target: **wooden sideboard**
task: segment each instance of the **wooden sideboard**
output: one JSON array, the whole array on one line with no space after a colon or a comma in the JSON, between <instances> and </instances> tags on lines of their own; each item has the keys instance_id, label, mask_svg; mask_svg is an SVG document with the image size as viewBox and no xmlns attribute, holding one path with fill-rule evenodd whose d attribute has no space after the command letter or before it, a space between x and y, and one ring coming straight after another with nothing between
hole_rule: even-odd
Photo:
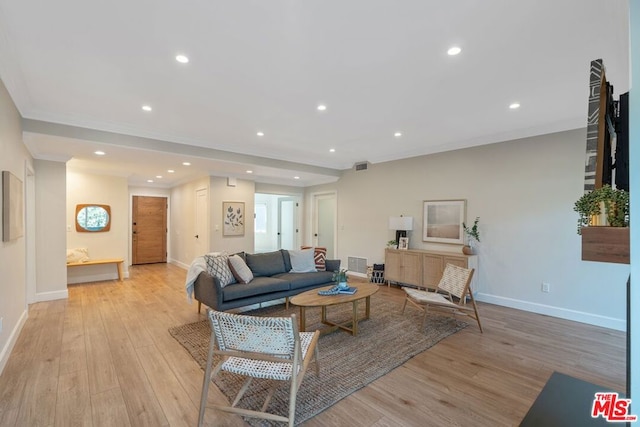
<instances>
[{"instance_id":1,"label":"wooden sideboard","mask_svg":"<svg viewBox=\"0 0 640 427\"><path fill-rule=\"evenodd\" d=\"M477 292L476 283L478 266L477 255L467 255L460 253L444 252L421 250L408 250L386 249L385 254L385 279L389 285L392 282L401 285L410 285L425 288L435 289L441 278L445 267L448 263L467 268L474 268L476 271L472 280L472 291Z\"/></svg>"}]
</instances>

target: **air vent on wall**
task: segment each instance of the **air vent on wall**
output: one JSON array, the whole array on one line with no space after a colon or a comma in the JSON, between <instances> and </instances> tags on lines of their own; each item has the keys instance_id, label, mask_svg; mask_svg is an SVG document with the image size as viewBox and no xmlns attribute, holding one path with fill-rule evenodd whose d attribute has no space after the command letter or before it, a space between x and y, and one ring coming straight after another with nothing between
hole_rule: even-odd
<instances>
[{"instance_id":1,"label":"air vent on wall","mask_svg":"<svg viewBox=\"0 0 640 427\"><path fill-rule=\"evenodd\" d=\"M348 268L349 272L364 274L366 275L367 271L367 259L362 257L356 257L348 256Z\"/></svg>"},{"instance_id":2,"label":"air vent on wall","mask_svg":"<svg viewBox=\"0 0 640 427\"><path fill-rule=\"evenodd\" d=\"M365 161L366 162L360 162L355 164L355 170L358 171L368 170L368 165L369 163Z\"/></svg>"}]
</instances>

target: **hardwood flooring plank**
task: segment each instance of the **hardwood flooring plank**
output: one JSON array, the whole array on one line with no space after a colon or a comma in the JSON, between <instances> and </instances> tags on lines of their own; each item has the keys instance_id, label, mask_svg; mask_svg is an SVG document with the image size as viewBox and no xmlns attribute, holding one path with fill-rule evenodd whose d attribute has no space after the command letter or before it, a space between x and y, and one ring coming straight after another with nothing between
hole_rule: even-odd
<instances>
[{"instance_id":1,"label":"hardwood flooring plank","mask_svg":"<svg viewBox=\"0 0 640 427\"><path fill-rule=\"evenodd\" d=\"M85 335L85 340L89 381L90 390L91 394L97 394L120 386L115 368L106 334L97 334L94 333Z\"/></svg>"},{"instance_id":2,"label":"hardwood flooring plank","mask_svg":"<svg viewBox=\"0 0 640 427\"><path fill-rule=\"evenodd\" d=\"M122 394L119 388L112 389L96 394L91 395L91 403L93 427L129 427L132 425L129 418Z\"/></svg>"},{"instance_id":3,"label":"hardwood flooring plank","mask_svg":"<svg viewBox=\"0 0 640 427\"><path fill-rule=\"evenodd\" d=\"M168 426L169 423L160 406L155 392L150 384L131 342L128 339L110 343L110 350L112 354L122 394L132 425L137 426L147 426L151 427Z\"/></svg>"},{"instance_id":4,"label":"hardwood flooring plank","mask_svg":"<svg viewBox=\"0 0 640 427\"><path fill-rule=\"evenodd\" d=\"M62 427L82 426L89 427L93 426L91 402L89 387L88 374L86 370L75 370L60 375L58 384L56 410L55 415L55 427Z\"/></svg>"},{"instance_id":5,"label":"hardwood flooring plank","mask_svg":"<svg viewBox=\"0 0 640 427\"><path fill-rule=\"evenodd\" d=\"M180 426L189 427L197 425L198 417L198 408L194 405L163 357L153 345L136 349L141 364L153 389L163 411L171 426Z\"/></svg>"}]
</instances>

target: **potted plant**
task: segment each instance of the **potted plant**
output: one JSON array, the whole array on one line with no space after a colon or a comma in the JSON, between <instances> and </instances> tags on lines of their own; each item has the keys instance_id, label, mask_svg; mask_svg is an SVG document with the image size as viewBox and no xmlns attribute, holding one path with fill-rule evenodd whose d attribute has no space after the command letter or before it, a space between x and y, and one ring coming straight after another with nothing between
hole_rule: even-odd
<instances>
[{"instance_id":1,"label":"potted plant","mask_svg":"<svg viewBox=\"0 0 640 427\"><path fill-rule=\"evenodd\" d=\"M590 226L607 225L613 227L627 227L629 224L628 218L629 212L629 192L619 189L614 189L607 184L581 196L574 204L574 209L579 215L577 227L577 234L582 234L582 228ZM601 221L598 216L605 213L605 221Z\"/></svg>"},{"instance_id":2,"label":"potted plant","mask_svg":"<svg viewBox=\"0 0 640 427\"><path fill-rule=\"evenodd\" d=\"M336 282L340 288L344 288L348 287L347 283L348 279L347 273L348 269L342 269L338 271L334 271L332 278L332 281Z\"/></svg>"},{"instance_id":3,"label":"potted plant","mask_svg":"<svg viewBox=\"0 0 640 427\"><path fill-rule=\"evenodd\" d=\"M398 242L395 240L391 240L387 242L387 248L393 249L397 249Z\"/></svg>"},{"instance_id":4,"label":"potted plant","mask_svg":"<svg viewBox=\"0 0 640 427\"><path fill-rule=\"evenodd\" d=\"M472 226L468 227L463 221L462 225L466 237L467 243L462 249L463 254L471 255L474 254L474 241L480 242L480 239L478 227L479 217L476 217Z\"/></svg>"}]
</instances>

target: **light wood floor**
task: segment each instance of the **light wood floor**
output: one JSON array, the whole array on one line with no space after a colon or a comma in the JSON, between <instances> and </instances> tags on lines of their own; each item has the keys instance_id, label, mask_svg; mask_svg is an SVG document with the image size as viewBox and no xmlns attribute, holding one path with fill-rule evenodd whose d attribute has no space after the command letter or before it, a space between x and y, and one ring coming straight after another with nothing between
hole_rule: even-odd
<instances>
[{"instance_id":1,"label":"light wood floor","mask_svg":"<svg viewBox=\"0 0 640 427\"><path fill-rule=\"evenodd\" d=\"M0 426L196 426L203 373L187 353L166 331L169 327L205 318L197 314L196 304L187 304L184 289L185 271L172 265L159 264L130 267L131 278L123 282L111 281L69 286L69 299L30 305L28 320L0 379ZM517 426L554 370L622 392L625 388L625 336L620 332L486 304L479 304L485 333L481 334L473 323L307 422L304 426ZM208 409L207 424L213 426L244 426L242 419ZM403 291L381 285L379 295L396 300L400 310ZM213 386L209 402L222 398Z\"/></svg>"}]
</instances>

